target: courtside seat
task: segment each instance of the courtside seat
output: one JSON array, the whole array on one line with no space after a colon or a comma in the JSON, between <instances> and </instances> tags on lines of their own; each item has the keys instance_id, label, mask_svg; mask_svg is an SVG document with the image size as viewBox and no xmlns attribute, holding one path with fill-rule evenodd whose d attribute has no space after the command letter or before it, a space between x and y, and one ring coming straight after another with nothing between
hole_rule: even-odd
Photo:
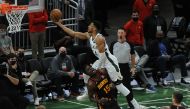
<instances>
[{"instance_id":1,"label":"courtside seat","mask_svg":"<svg viewBox=\"0 0 190 109\"><path fill-rule=\"evenodd\" d=\"M85 66L83 65L87 64L87 63L89 56L88 58L87 53L82 53L77 55L77 59L79 64L79 68L80 72L84 72L84 70Z\"/></svg>"},{"instance_id":2,"label":"courtside seat","mask_svg":"<svg viewBox=\"0 0 190 109\"><path fill-rule=\"evenodd\" d=\"M42 63L43 61L42 60L34 59L29 59L28 61L30 65L31 69L31 71L35 71L35 70L39 71L39 75L36 82L37 90L38 92L42 92L46 94L47 95L50 91L49 85L50 86L51 85L51 81L47 79L47 77L45 73L44 72Z\"/></svg>"}]
</instances>

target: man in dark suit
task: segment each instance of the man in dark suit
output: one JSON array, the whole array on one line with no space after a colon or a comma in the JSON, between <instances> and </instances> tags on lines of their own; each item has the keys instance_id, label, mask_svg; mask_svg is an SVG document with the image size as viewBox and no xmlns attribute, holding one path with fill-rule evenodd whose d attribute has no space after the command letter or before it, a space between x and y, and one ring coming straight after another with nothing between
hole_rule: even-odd
<instances>
[{"instance_id":1,"label":"man in dark suit","mask_svg":"<svg viewBox=\"0 0 190 109\"><path fill-rule=\"evenodd\" d=\"M185 65L186 61L186 57L182 54L173 54L173 53L169 40L168 41L165 37L164 39L164 35L163 31L157 31L156 35L156 39L150 42L150 44L148 49L148 53L150 57L155 64L155 66L161 73L161 80L163 85L167 85L166 79L167 75L166 69L168 65L174 67L172 66L178 64L180 66L181 74L181 83L188 84L190 83L186 81L185 78L187 75L187 70Z\"/></svg>"}]
</instances>

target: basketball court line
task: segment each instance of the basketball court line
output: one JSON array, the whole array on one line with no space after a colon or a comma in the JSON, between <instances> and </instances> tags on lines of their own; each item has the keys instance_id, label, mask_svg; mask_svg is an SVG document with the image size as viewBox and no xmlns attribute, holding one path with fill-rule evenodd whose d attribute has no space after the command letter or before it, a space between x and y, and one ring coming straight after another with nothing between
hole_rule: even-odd
<instances>
[{"instance_id":1,"label":"basketball court line","mask_svg":"<svg viewBox=\"0 0 190 109\"><path fill-rule=\"evenodd\" d=\"M158 102L164 100L168 100L172 98L164 98L162 99L149 100L140 102L138 103L143 104L150 104L151 101L151 103L154 102L154 104L159 104L160 103L164 104L168 104L172 102ZM98 109L96 107L89 105L81 103L71 101L67 100L62 101L60 102L68 102L73 104L82 105L80 106L85 106L88 108L82 108L85 109ZM178 88L173 87L172 89L178 90L186 92L190 92L190 91ZM147 109L155 107L155 109L159 107L153 106L148 106ZM123 106L128 104L126 103L121 103L123 104L119 104L119 106ZM188 96L183 96L185 97L189 97L190 95L186 95Z\"/></svg>"},{"instance_id":2,"label":"basketball court line","mask_svg":"<svg viewBox=\"0 0 190 109\"><path fill-rule=\"evenodd\" d=\"M163 104L168 104L172 102L154 102L154 104L160 104L158 103ZM148 102L144 102L146 103L140 103L143 104L151 104Z\"/></svg>"},{"instance_id":3,"label":"basketball court line","mask_svg":"<svg viewBox=\"0 0 190 109\"><path fill-rule=\"evenodd\" d=\"M190 91L187 89L179 89L181 88L172 87L175 91L177 88L177 90L186 92L190 93Z\"/></svg>"},{"instance_id":4,"label":"basketball court line","mask_svg":"<svg viewBox=\"0 0 190 109\"><path fill-rule=\"evenodd\" d=\"M92 109L92 108L96 108L93 106L81 103L71 101L67 100L65 100L60 102L69 102L70 103L79 105L88 107Z\"/></svg>"}]
</instances>

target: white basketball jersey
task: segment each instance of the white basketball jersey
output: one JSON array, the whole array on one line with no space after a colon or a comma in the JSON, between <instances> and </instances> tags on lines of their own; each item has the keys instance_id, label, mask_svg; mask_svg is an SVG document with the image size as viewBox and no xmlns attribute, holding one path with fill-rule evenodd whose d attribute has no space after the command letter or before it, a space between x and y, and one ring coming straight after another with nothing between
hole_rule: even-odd
<instances>
[{"instance_id":1,"label":"white basketball jersey","mask_svg":"<svg viewBox=\"0 0 190 109\"><path fill-rule=\"evenodd\" d=\"M97 45L95 41L97 37L103 37L99 32L93 40L91 36L89 40L91 41L89 41L90 43L91 48L94 54L98 59L100 56L99 49L98 51ZM105 42L105 52L110 53L108 47L108 46Z\"/></svg>"}]
</instances>

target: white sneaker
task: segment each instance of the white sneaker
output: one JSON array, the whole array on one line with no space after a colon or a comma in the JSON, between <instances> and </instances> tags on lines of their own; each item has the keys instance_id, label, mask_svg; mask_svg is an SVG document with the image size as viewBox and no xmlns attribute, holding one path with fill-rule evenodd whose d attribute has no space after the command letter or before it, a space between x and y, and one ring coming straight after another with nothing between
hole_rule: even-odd
<instances>
[{"instance_id":1,"label":"white sneaker","mask_svg":"<svg viewBox=\"0 0 190 109\"><path fill-rule=\"evenodd\" d=\"M88 99L88 93L86 91L84 94L77 97L76 99L79 101L84 101Z\"/></svg>"},{"instance_id":2,"label":"white sneaker","mask_svg":"<svg viewBox=\"0 0 190 109\"><path fill-rule=\"evenodd\" d=\"M148 109L146 106L140 105L140 108L138 109Z\"/></svg>"},{"instance_id":3,"label":"white sneaker","mask_svg":"<svg viewBox=\"0 0 190 109\"><path fill-rule=\"evenodd\" d=\"M41 103L38 102L40 102L40 98L35 98L34 105L37 106Z\"/></svg>"},{"instance_id":4,"label":"white sneaker","mask_svg":"<svg viewBox=\"0 0 190 109\"><path fill-rule=\"evenodd\" d=\"M26 86L32 86L31 80L30 82L29 80L26 84Z\"/></svg>"}]
</instances>

